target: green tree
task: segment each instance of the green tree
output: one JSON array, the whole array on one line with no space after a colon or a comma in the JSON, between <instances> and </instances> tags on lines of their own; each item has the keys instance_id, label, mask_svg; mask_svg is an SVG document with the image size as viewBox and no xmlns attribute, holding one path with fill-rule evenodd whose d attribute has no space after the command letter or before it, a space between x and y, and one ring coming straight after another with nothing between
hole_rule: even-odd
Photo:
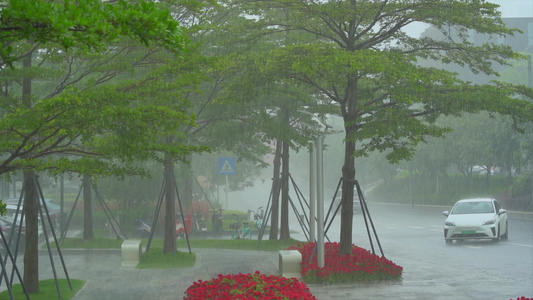
<instances>
[{"instance_id":1,"label":"green tree","mask_svg":"<svg viewBox=\"0 0 533 300\"><path fill-rule=\"evenodd\" d=\"M321 96L312 92L308 86L298 83L287 81L285 77L279 76L265 67L269 59L268 54L271 49L284 42L292 39L291 35L284 32L259 39L255 37L248 37L246 33L255 26L254 19L242 14L242 10L225 4L223 10L227 20L220 22L221 30L214 32L222 44L233 51L232 61L234 61L233 74L225 92L221 97L221 101L242 107L239 111L238 120L242 121L252 130L256 132L256 136L263 142L271 145L274 156L273 165L272 202L270 239L286 239L290 237L289 220L290 199L289 197L290 153L308 145L309 141L315 135L320 124L307 114L316 112L320 118L332 110L325 107ZM278 11L279 17L285 19L289 17L284 11Z\"/></svg>"},{"instance_id":2,"label":"green tree","mask_svg":"<svg viewBox=\"0 0 533 300\"><path fill-rule=\"evenodd\" d=\"M412 156L415 145L429 136L442 136L446 129L433 124L439 115L457 115L463 112L492 111L513 115L515 123L532 118L531 105L514 97L518 94L532 94L526 87L500 83L489 85L472 85L457 78L455 74L446 71L417 65L417 59L429 59L466 66L473 71L491 75L496 73L492 67L494 62L505 64L508 59L518 57L509 47L489 42L480 46L472 44L468 38L469 31L505 36L516 32L503 24L495 4L477 1L437 1L433 0L397 1L300 1L281 0L267 2L235 1L242 9L255 17L254 25L259 31L250 30L251 34L258 36L281 31L298 31L304 41L281 46L274 50L266 67L295 81L311 85L321 94L338 104L345 124L345 155L342 170L343 186L341 221L341 253L351 253L352 235L352 204L355 173L354 158L375 150L382 151L389 149L387 159L393 162ZM412 38L402 30L413 22L432 26L444 35L446 39ZM282 9L290 12L290 19L280 17Z\"/></svg>"},{"instance_id":3,"label":"green tree","mask_svg":"<svg viewBox=\"0 0 533 300\"><path fill-rule=\"evenodd\" d=\"M107 41L116 40L125 36L141 42L146 45L151 44L161 45L172 51L178 53L184 48L185 42L184 35L178 22L173 18L168 10L162 10L156 2L136 1L132 2L119 0L106 2L98 0L89 0L81 2L72 0L58 1L37 0L33 1L17 0L7 0L0 4L1 11L0 26L0 58L4 64L10 64L19 57L12 54L19 41L31 40L38 48L40 44L55 43L65 50L77 47L99 50L105 49L108 45Z\"/></svg>"},{"instance_id":4,"label":"green tree","mask_svg":"<svg viewBox=\"0 0 533 300\"><path fill-rule=\"evenodd\" d=\"M135 159L146 159L154 156L154 149L162 149L156 133L173 132L183 124L194 124L194 119L182 111L143 102L140 95L131 91L132 83L86 90L72 89L46 99L35 99L30 92L32 74L25 72L22 77L23 84L16 80L10 83L15 88L5 89L2 102L0 124L0 151L2 159L0 163L0 175L22 169L30 176L34 171L46 171L53 174L59 174L66 171L87 174L113 174L140 173L132 164ZM82 2L66 1L60 2L11 0L2 3L0 23L0 56L3 64L16 68L15 61L19 58L31 59L33 52L45 45L68 49L81 48L104 51L109 43L124 38L132 38L145 44L156 44L178 54L185 48L185 33L168 11L160 9L156 3L119 1L111 3L92 0ZM25 193L25 203L28 228L26 245L28 249L38 249L36 230L31 224L37 224L37 208L31 203L37 203L37 193ZM36 251L26 251L25 257L24 283L30 292L38 292L38 267ZM166 151L178 156L196 149L179 143L164 146ZM27 64L23 71L31 70L31 64ZM22 91L22 99L16 94Z\"/></svg>"}]
</instances>

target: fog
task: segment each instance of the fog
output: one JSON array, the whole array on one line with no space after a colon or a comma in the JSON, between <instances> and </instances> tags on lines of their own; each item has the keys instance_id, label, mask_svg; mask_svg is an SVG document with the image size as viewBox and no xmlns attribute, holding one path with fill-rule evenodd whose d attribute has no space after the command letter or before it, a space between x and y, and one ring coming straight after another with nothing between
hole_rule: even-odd
<instances>
[{"instance_id":1,"label":"fog","mask_svg":"<svg viewBox=\"0 0 533 300\"><path fill-rule=\"evenodd\" d=\"M516 18L533 17L533 1L529 0L490 0L487 2L491 2L500 5L500 9L503 18Z\"/></svg>"},{"instance_id":2,"label":"fog","mask_svg":"<svg viewBox=\"0 0 533 300\"><path fill-rule=\"evenodd\" d=\"M454 129L444 138L429 138L418 146L412 160L391 164L385 158L386 153L369 153L368 157L355 157L356 178L362 187L377 232L371 237L361 211L354 212L352 230L353 244L373 251L378 236L385 256L406 269L400 282L373 285L311 286L313 292L319 299L356 299L379 298L414 299L445 299L451 296L457 299L506 299L533 295L533 174L533 160L528 167L526 160L532 158L533 135L519 135L511 129L509 119L487 114L469 114L464 116L438 119L437 125ZM218 249L193 249L198 256L194 267L180 270L137 270L121 268L120 251L70 251L67 255L69 269L77 278L89 278L87 287L78 299L173 299L195 280L214 278L217 274L261 271L274 274L278 272L278 253ZM246 153L236 158L237 175L221 175L216 162L218 158L239 155L217 152L194 155L188 169L176 163L176 180L179 191L189 197L185 213L201 211L200 201L209 201L211 208L221 208L227 212L223 219L225 225L231 224L233 211L269 213L273 175L272 153L263 157L269 166L261 168L246 160ZM150 170L153 177L95 178L96 188L120 218L118 222L128 233L128 240L142 237L132 220L139 219L153 221L156 200L163 200L163 164L151 161L139 166ZM491 240L467 240L448 243L443 239L444 211L459 199L479 196L498 198L509 217L510 238ZM296 208L289 207L290 237L304 242L307 238L295 215L304 214L300 200L310 201L310 154L305 144L290 150L290 170L289 195ZM328 116L325 121L332 127L326 134L323 157L324 179L324 208L327 212L336 193L344 160L344 134L342 117ZM77 218L70 228L70 235L80 237L84 227L81 207L76 211L70 206L75 198L84 204L78 175L66 176L64 194L60 194L59 179L40 174L39 180L46 198L51 198L56 205L66 195L66 212ZM533 0L489 0L500 5L503 18L533 18ZM101 210L93 193L95 210L93 226L98 230L98 237L123 238L111 232L112 221ZM217 236L213 225L217 219L203 211L204 215L195 215L195 222L206 216L206 226L195 230L191 236L195 239L216 238L229 239L229 230ZM0 198L19 198L22 187L22 174L13 174L13 181L0 177ZM334 220L327 236L328 241L340 241L340 216L327 215ZM410 36L418 37L427 32L428 26L413 24L404 29ZM529 42L529 48L513 50L531 52L533 25L523 21L529 34L518 37ZM514 76L505 76L506 82L525 78L525 68L508 71ZM239 128L227 135L243 136ZM46 265L40 272L50 275L51 269ZM257 228L253 227L252 239L257 239ZM533 124L529 124L526 133L533 133ZM521 156L517 161L509 161L511 156ZM177 248L184 247L182 236ZM166 225L175 226L172 217ZM159 219L158 226L164 226L164 219ZM465 230L464 234L472 235L471 230ZM176 203L176 211L182 206Z\"/></svg>"}]
</instances>

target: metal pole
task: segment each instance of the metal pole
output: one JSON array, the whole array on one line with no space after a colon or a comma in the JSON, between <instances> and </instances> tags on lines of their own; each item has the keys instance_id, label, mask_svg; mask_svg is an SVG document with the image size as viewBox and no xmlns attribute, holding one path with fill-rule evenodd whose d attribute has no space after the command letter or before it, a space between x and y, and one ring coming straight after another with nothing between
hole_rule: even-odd
<instances>
[{"instance_id":1,"label":"metal pole","mask_svg":"<svg viewBox=\"0 0 533 300\"><path fill-rule=\"evenodd\" d=\"M530 55L528 55L528 78L529 88L533 88L533 84L532 67L532 56ZM532 195L532 202L533 200L533 173L531 173L531 181L532 185L531 189ZM529 163L528 164L528 168L530 172L533 172L533 162ZM532 100L533 102L533 99L531 99Z\"/></svg>"},{"instance_id":2,"label":"metal pole","mask_svg":"<svg viewBox=\"0 0 533 300\"><path fill-rule=\"evenodd\" d=\"M225 208L227 212L228 209L228 198L229 186L229 182L228 175L226 175L226 186L225 190L226 196L226 201Z\"/></svg>"},{"instance_id":3,"label":"metal pole","mask_svg":"<svg viewBox=\"0 0 533 300\"><path fill-rule=\"evenodd\" d=\"M315 242L316 240L315 234L316 230L316 223L315 219L316 213L316 163L317 165L316 156L316 145L313 141L310 146L310 219L310 242Z\"/></svg>"},{"instance_id":4,"label":"metal pole","mask_svg":"<svg viewBox=\"0 0 533 300\"><path fill-rule=\"evenodd\" d=\"M412 170L409 170L409 185L410 183L409 187L411 202L411 207L414 207L413 191L412 184Z\"/></svg>"},{"instance_id":5,"label":"metal pole","mask_svg":"<svg viewBox=\"0 0 533 300\"><path fill-rule=\"evenodd\" d=\"M318 235L317 244L317 253L318 267L323 268L325 264L325 260L324 257L325 253L324 240L324 194L323 171L323 146L324 136L319 136L316 141L316 150L317 166L316 170L317 184L317 216L318 214L317 223L317 237Z\"/></svg>"}]
</instances>

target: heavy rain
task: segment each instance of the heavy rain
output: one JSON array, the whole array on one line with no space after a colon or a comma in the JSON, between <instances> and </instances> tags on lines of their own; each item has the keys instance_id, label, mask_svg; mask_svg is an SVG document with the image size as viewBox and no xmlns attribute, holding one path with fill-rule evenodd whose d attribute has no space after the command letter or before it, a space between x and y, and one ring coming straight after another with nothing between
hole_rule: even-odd
<instances>
[{"instance_id":1,"label":"heavy rain","mask_svg":"<svg viewBox=\"0 0 533 300\"><path fill-rule=\"evenodd\" d=\"M291 1L111 1L87 0L85 4L71 2L7 0L2 6L0 24L2 96L0 102L0 201L0 299L390 299L533 299L533 0Z\"/></svg>"}]
</instances>

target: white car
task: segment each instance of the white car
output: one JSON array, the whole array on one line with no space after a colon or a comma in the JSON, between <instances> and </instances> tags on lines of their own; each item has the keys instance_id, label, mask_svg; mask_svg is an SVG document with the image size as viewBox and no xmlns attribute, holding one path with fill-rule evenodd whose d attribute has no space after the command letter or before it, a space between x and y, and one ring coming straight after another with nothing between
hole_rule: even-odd
<instances>
[{"instance_id":1,"label":"white car","mask_svg":"<svg viewBox=\"0 0 533 300\"><path fill-rule=\"evenodd\" d=\"M508 238L508 223L506 210L501 208L501 206L495 199L487 198L479 198L477 199L469 199L459 200L453 207L451 211L444 211L443 214L447 217L444 223L444 236L446 243L451 243L455 240L480 239L490 239L495 242L500 239L505 240Z\"/></svg>"}]
</instances>

